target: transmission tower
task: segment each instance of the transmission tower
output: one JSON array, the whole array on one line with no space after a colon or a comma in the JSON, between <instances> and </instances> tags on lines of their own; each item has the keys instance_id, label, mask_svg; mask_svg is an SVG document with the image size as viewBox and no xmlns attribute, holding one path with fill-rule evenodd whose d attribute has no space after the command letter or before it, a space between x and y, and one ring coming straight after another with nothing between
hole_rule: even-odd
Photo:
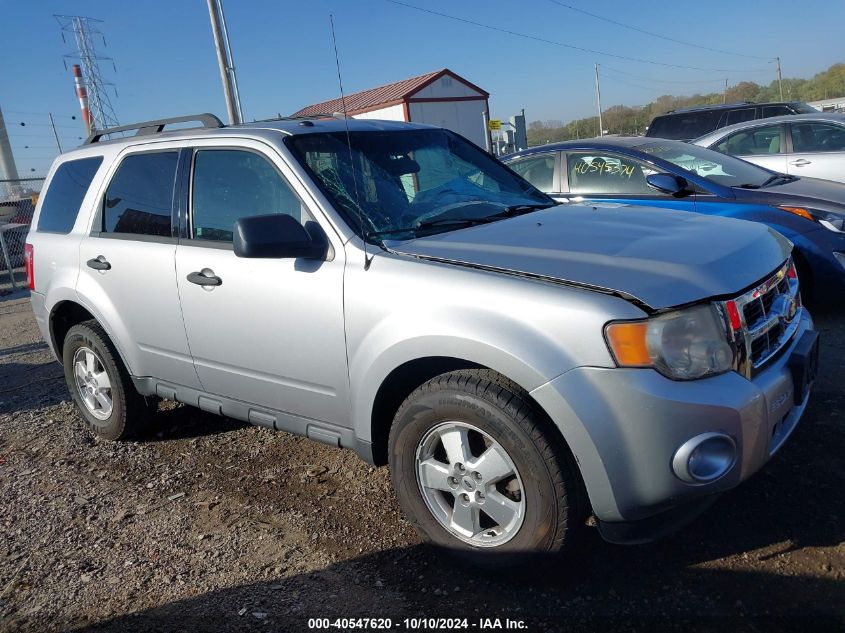
<instances>
[{"instance_id":1,"label":"transmission tower","mask_svg":"<svg viewBox=\"0 0 845 633\"><path fill-rule=\"evenodd\" d=\"M117 117L105 87L115 85L104 79L100 69L100 62L110 62L115 72L117 71L112 58L100 55L95 48L94 39L97 35L106 47L105 38L98 25L102 23L101 20L80 16L54 15L60 25L63 41L67 42L64 33L73 33L78 53L63 55L64 60L71 59L78 60L81 67L83 83L87 91L92 119L92 127L102 129L119 125Z\"/></svg>"}]
</instances>

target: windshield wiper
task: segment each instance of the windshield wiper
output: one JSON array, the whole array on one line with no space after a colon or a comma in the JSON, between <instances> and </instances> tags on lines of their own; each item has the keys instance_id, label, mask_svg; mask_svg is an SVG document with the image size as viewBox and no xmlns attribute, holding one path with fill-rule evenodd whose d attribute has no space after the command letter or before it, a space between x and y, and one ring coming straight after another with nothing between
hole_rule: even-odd
<instances>
[{"instance_id":1,"label":"windshield wiper","mask_svg":"<svg viewBox=\"0 0 845 633\"><path fill-rule=\"evenodd\" d=\"M371 231L365 234L366 238L387 236L399 233L411 233L415 235L421 230L436 227L462 228L476 225L489 223L506 218L511 217L554 206L553 204L520 204L509 206L496 213L487 216L467 217L442 217L423 221L416 225L376 231Z\"/></svg>"},{"instance_id":2,"label":"windshield wiper","mask_svg":"<svg viewBox=\"0 0 845 633\"><path fill-rule=\"evenodd\" d=\"M760 187L765 187L775 183L780 180L784 182L791 182L795 177L790 175L782 174L774 174L761 184Z\"/></svg>"},{"instance_id":3,"label":"windshield wiper","mask_svg":"<svg viewBox=\"0 0 845 633\"><path fill-rule=\"evenodd\" d=\"M740 188L749 189L757 189L766 187L773 184L779 180L783 180L783 182L791 182L796 177L784 174L774 174L760 184L750 183L745 183L737 186Z\"/></svg>"},{"instance_id":4,"label":"windshield wiper","mask_svg":"<svg viewBox=\"0 0 845 633\"><path fill-rule=\"evenodd\" d=\"M555 204L541 203L536 203L534 204L521 204L511 205L494 214L484 217L497 219L505 217L513 217L531 212L548 208L555 206Z\"/></svg>"}]
</instances>

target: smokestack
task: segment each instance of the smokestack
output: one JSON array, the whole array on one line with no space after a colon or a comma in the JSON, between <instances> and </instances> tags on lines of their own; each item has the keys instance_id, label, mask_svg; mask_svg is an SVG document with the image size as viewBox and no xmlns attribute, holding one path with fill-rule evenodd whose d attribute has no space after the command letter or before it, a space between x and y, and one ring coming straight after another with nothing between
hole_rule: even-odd
<instances>
[{"instance_id":1,"label":"smokestack","mask_svg":"<svg viewBox=\"0 0 845 633\"><path fill-rule=\"evenodd\" d=\"M76 91L80 106L83 120L89 133L93 131L94 127L94 122L91 116L89 108L87 91L84 85L80 66L77 64L73 64L72 69Z\"/></svg>"}]
</instances>

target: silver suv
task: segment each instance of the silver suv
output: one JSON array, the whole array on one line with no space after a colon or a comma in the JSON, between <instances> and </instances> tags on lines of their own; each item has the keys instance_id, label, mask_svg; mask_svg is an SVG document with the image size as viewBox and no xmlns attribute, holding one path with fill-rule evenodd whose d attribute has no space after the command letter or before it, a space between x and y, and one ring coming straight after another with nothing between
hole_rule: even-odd
<instances>
[{"instance_id":1,"label":"silver suv","mask_svg":"<svg viewBox=\"0 0 845 633\"><path fill-rule=\"evenodd\" d=\"M341 119L289 120L226 127L210 115L200 115L198 128L165 131L178 118L99 132L54 163L36 211L26 250L32 305L42 334L64 367L68 387L85 422L101 437L118 440L139 432L158 398L174 400L218 414L352 449L371 464L389 464L398 497L408 517L430 541L473 557L509 561L566 548L591 515L605 538L615 542L643 542L677 527L760 468L783 444L804 412L816 367L817 334L800 298L788 240L763 225L645 207L575 204L562 207L475 146L451 131L417 124ZM105 142L102 137L136 129L138 134Z\"/></svg>"}]
</instances>

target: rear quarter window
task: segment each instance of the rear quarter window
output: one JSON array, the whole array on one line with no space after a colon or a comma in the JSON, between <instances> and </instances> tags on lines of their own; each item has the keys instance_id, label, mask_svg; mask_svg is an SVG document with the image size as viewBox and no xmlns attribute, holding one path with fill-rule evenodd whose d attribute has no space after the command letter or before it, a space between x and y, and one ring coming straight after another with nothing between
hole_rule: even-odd
<instances>
[{"instance_id":1,"label":"rear quarter window","mask_svg":"<svg viewBox=\"0 0 845 633\"><path fill-rule=\"evenodd\" d=\"M38 231L66 234L71 231L75 222L85 195L96 173L103 161L103 157L92 157L82 159L66 161L58 167L51 180L42 204L37 227Z\"/></svg>"}]
</instances>

